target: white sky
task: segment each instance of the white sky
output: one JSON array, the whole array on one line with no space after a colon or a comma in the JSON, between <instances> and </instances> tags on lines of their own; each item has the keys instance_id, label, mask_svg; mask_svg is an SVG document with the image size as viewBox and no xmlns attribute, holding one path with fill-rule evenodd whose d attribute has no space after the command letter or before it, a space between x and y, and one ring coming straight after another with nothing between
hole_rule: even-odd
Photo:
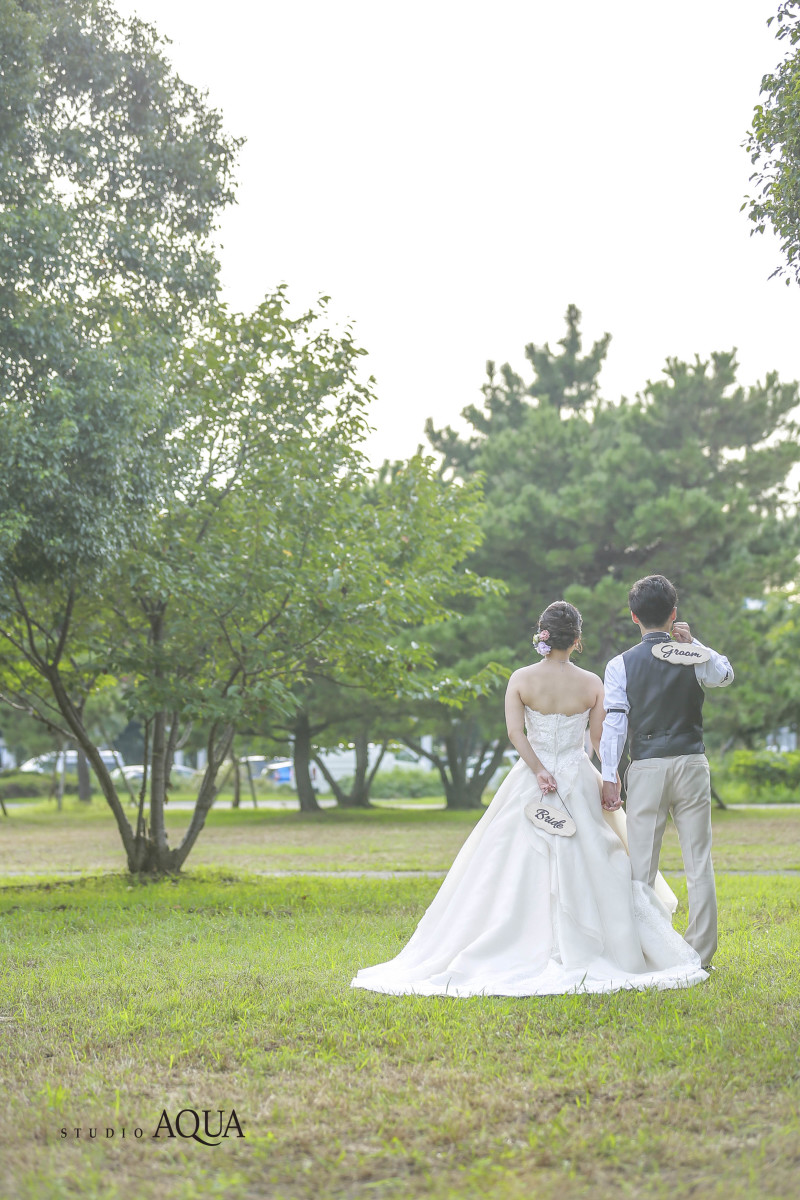
<instances>
[{"instance_id":1,"label":"white sky","mask_svg":"<svg viewBox=\"0 0 800 1200\"><path fill-rule=\"evenodd\" d=\"M370 448L375 459L411 454L422 439L424 419L453 424L466 403L477 402L488 357L525 371L524 345L560 339L568 302L583 311L586 344L607 330L614 336L602 381L605 396L632 395L673 356L688 358L738 346L741 382L753 383L775 368L784 379L800 378L800 289L767 278L781 258L773 238L749 236L750 221L738 210L748 189L749 159L741 147L764 73L775 67L784 51L765 24L778 0L673 0L670 4L625 0L282 0L116 0L121 13L137 12L172 40L171 58L182 77L207 90L231 134L248 138L240 159L238 204L223 217L220 240L226 298L237 309L249 309L282 280L298 305L327 292L337 316L352 319L379 389Z\"/></svg>"}]
</instances>

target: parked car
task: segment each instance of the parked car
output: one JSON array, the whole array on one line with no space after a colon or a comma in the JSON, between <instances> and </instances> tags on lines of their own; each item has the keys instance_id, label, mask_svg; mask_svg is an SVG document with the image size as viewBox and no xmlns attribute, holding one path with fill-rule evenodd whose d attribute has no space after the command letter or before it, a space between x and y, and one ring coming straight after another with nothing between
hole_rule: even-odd
<instances>
[{"instance_id":1,"label":"parked car","mask_svg":"<svg viewBox=\"0 0 800 1200\"><path fill-rule=\"evenodd\" d=\"M54 752L32 758L23 763L18 769L22 771L50 774L63 769L68 773L75 773L77 769L78 754L76 750L67 750L59 753ZM99 753L102 760L109 769L116 768L122 760L119 754L107 749L101 749Z\"/></svg>"},{"instance_id":2,"label":"parked car","mask_svg":"<svg viewBox=\"0 0 800 1200\"><path fill-rule=\"evenodd\" d=\"M120 780L125 779L132 783L141 783L144 775L144 766L140 764L133 764L111 771L111 779ZM173 765L170 778L170 785L175 786L181 782L187 782L193 779L197 773L194 769L181 765Z\"/></svg>"},{"instance_id":3,"label":"parked car","mask_svg":"<svg viewBox=\"0 0 800 1200\"><path fill-rule=\"evenodd\" d=\"M293 763L291 759L283 758L270 759L264 756L252 755L239 759L242 767L248 766L253 779L269 780L275 784L285 784L294 785Z\"/></svg>"}]
</instances>

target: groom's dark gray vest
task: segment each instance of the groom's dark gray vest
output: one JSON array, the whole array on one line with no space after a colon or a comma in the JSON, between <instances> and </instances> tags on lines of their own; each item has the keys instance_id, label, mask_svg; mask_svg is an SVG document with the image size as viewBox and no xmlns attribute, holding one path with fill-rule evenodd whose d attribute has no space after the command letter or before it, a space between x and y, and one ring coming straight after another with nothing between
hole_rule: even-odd
<instances>
[{"instance_id":1,"label":"groom's dark gray vest","mask_svg":"<svg viewBox=\"0 0 800 1200\"><path fill-rule=\"evenodd\" d=\"M692 666L678 666L658 659L651 653L654 642L671 640L666 633L645 634L641 643L623 654L627 681L629 754L632 761L704 752L702 721L704 694Z\"/></svg>"}]
</instances>

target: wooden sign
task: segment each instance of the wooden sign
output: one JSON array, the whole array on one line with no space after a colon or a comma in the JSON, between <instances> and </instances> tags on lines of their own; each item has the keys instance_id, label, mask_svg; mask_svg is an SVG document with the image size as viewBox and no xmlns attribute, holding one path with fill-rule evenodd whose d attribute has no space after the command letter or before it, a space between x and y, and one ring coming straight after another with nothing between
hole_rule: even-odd
<instances>
[{"instance_id":1,"label":"wooden sign","mask_svg":"<svg viewBox=\"0 0 800 1200\"><path fill-rule=\"evenodd\" d=\"M576 831L576 826L569 814L555 805L549 804L542 800L526 803L524 810L525 815L532 824L543 832L559 836L573 836Z\"/></svg>"},{"instance_id":2,"label":"wooden sign","mask_svg":"<svg viewBox=\"0 0 800 1200\"><path fill-rule=\"evenodd\" d=\"M653 656L663 661L678 665L694 666L708 661L711 657L710 652L707 648L693 643L681 643L672 640L655 642L652 647Z\"/></svg>"}]
</instances>

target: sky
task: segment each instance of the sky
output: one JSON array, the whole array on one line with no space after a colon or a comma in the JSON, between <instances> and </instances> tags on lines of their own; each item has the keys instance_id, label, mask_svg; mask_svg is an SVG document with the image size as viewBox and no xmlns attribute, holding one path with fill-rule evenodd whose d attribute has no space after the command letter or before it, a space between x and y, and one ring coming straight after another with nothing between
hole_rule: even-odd
<instances>
[{"instance_id":1,"label":"sky","mask_svg":"<svg viewBox=\"0 0 800 1200\"><path fill-rule=\"evenodd\" d=\"M609 400L632 395L661 373L665 361L737 347L741 382L751 385L775 369L783 379L800 379L800 288L769 277L782 258L773 236L752 237L743 204L751 168L743 143L764 74L775 68L784 51L766 24L778 0L674 0L668 5L631 0L402 0L115 0L118 11L150 21L173 43L167 52L181 76L207 91L231 135L247 138L238 167L238 201L221 218L219 237L225 299L237 310L247 310L283 281L298 308L327 293L335 319L352 323L378 391L368 448L375 461L409 455L424 438L424 420L457 425L463 407L479 401L486 361L507 362L529 379L523 347L562 338L567 304L580 307L586 344L609 330L613 337L600 388Z\"/></svg>"}]
</instances>

